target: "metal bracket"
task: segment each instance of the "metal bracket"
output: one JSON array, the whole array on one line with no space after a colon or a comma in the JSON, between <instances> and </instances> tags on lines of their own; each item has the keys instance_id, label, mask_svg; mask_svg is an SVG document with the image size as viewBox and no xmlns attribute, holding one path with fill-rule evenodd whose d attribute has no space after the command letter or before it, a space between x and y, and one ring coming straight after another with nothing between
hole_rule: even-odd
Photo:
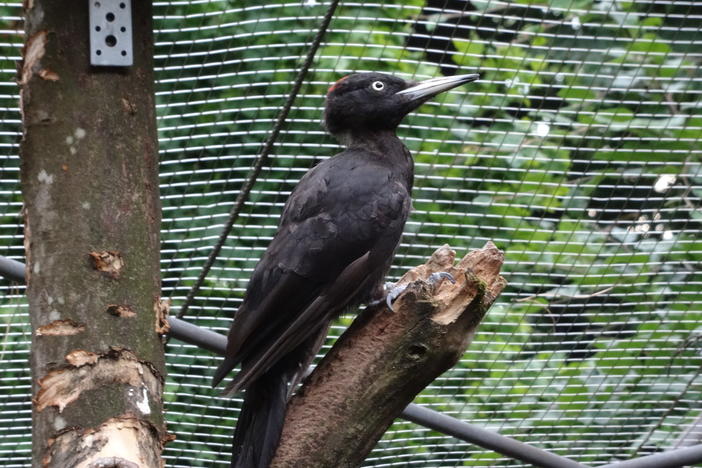
<instances>
[{"instance_id":1,"label":"metal bracket","mask_svg":"<svg viewBox=\"0 0 702 468\"><path fill-rule=\"evenodd\" d=\"M132 29L131 0L89 0L90 54L90 64L96 66L131 66L133 62Z\"/></svg>"}]
</instances>

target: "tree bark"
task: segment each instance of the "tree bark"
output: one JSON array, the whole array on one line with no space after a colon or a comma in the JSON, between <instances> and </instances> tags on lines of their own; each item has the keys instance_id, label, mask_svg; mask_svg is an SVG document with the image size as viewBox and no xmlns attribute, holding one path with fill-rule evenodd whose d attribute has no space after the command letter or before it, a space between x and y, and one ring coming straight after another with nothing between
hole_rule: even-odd
<instances>
[{"instance_id":1,"label":"tree bark","mask_svg":"<svg viewBox=\"0 0 702 468\"><path fill-rule=\"evenodd\" d=\"M407 288L394 304L392 312L384 304L364 310L320 363L291 401L287 411L282 437L272 467L300 467L331 468L359 466L391 423L422 389L459 360L472 338L479 322L506 284L499 274L504 255L490 242L484 248L469 253L454 267L455 253L447 246L438 249L427 263L408 272L397 284L409 284ZM449 271L456 280L455 285L446 280L435 287L425 281L432 272Z\"/></svg>"},{"instance_id":2,"label":"tree bark","mask_svg":"<svg viewBox=\"0 0 702 468\"><path fill-rule=\"evenodd\" d=\"M89 66L88 2L45 0L25 1L26 39L19 79L24 132L21 144L23 194L25 203L26 276L33 334L31 360L33 379L33 466L66 467L130 466L162 467L161 452L167 437L162 410L164 362L161 336L166 308L160 299L159 249L160 207L158 188L158 159L153 88L153 51L151 2L133 1L134 65L126 68Z\"/></svg>"}]
</instances>

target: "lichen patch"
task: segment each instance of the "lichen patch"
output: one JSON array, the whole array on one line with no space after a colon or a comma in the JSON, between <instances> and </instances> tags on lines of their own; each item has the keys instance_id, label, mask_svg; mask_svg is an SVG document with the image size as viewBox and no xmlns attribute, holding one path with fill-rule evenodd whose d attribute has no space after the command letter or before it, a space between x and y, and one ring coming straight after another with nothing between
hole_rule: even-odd
<instances>
[{"instance_id":1,"label":"lichen patch","mask_svg":"<svg viewBox=\"0 0 702 468\"><path fill-rule=\"evenodd\" d=\"M65 419L59 415L55 415L53 422L53 427L55 431L59 431L64 429L65 427L66 429L67 424Z\"/></svg>"},{"instance_id":2,"label":"lichen patch","mask_svg":"<svg viewBox=\"0 0 702 468\"><path fill-rule=\"evenodd\" d=\"M118 279L125 266L125 263L120 253L116 251L96 251L89 253L93 266L97 270L112 278Z\"/></svg>"},{"instance_id":3,"label":"lichen patch","mask_svg":"<svg viewBox=\"0 0 702 468\"><path fill-rule=\"evenodd\" d=\"M67 336L76 335L85 331L86 326L69 319L65 319L63 320L55 320L38 328L35 333L36 336Z\"/></svg>"},{"instance_id":4,"label":"lichen patch","mask_svg":"<svg viewBox=\"0 0 702 468\"><path fill-rule=\"evenodd\" d=\"M151 408L149 402L148 394L148 390L144 385L139 390L131 388L129 389L128 394L137 410L143 415L147 415L151 414Z\"/></svg>"},{"instance_id":5,"label":"lichen patch","mask_svg":"<svg viewBox=\"0 0 702 468\"><path fill-rule=\"evenodd\" d=\"M37 178L39 182L47 184L52 184L54 180L54 176L48 173L47 172L47 171L43 169L38 172Z\"/></svg>"}]
</instances>

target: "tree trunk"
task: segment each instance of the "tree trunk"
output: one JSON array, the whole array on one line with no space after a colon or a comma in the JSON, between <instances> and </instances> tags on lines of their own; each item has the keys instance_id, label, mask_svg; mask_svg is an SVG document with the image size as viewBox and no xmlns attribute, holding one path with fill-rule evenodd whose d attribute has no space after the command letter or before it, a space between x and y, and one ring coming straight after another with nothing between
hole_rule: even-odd
<instances>
[{"instance_id":1,"label":"tree trunk","mask_svg":"<svg viewBox=\"0 0 702 468\"><path fill-rule=\"evenodd\" d=\"M326 355L289 404L281 441L271 466L277 468L286 467L345 468L359 466L392 422L423 388L456 363L463 354L483 316L507 283L499 274L504 255L490 242L484 248L471 252L454 267L455 254L447 245L437 250L427 263L408 272L397 284L409 284L407 288L394 304L392 312L384 304L365 309ZM456 280L455 284L445 281L436 288L424 281L432 272L449 271Z\"/></svg>"},{"instance_id":2,"label":"tree trunk","mask_svg":"<svg viewBox=\"0 0 702 468\"><path fill-rule=\"evenodd\" d=\"M153 85L153 50L151 2L133 1L134 66L121 68L89 66L88 2L45 0L26 0L26 39L19 81L24 134L21 146L22 166L21 170L25 212L26 276L33 334L31 360L33 379L33 466L67 467L78 466L162 467L161 450L167 438L162 410L164 365L162 340L164 306L160 299L159 250L160 208L158 192L158 162Z\"/></svg>"}]
</instances>

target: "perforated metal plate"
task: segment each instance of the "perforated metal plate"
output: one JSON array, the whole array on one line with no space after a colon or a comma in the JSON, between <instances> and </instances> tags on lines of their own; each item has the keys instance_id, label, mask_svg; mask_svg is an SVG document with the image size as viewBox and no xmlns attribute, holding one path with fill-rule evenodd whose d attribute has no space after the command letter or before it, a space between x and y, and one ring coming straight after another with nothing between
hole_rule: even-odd
<instances>
[{"instance_id":1,"label":"perforated metal plate","mask_svg":"<svg viewBox=\"0 0 702 468\"><path fill-rule=\"evenodd\" d=\"M131 0L90 0L90 48L91 64L97 66L130 66L133 62L132 39Z\"/></svg>"}]
</instances>

